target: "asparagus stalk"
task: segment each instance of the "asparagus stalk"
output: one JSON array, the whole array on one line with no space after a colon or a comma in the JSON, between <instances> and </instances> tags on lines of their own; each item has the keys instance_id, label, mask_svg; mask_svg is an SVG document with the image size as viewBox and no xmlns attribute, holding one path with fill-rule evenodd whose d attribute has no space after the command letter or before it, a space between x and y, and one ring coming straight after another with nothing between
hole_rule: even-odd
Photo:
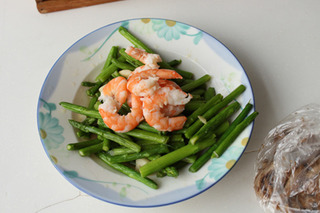
<instances>
[{"instance_id":1,"label":"asparagus stalk","mask_svg":"<svg viewBox=\"0 0 320 213\"><path fill-rule=\"evenodd\" d=\"M137 159L146 158L147 158L153 155L158 154L168 153L169 151L169 150L166 145L162 144L158 144L160 145L153 145L153 148L149 148L139 152L140 153L132 153L120 155L113 156L109 156L111 162L119 163L132 161Z\"/></svg>"},{"instance_id":2,"label":"asparagus stalk","mask_svg":"<svg viewBox=\"0 0 320 213\"><path fill-rule=\"evenodd\" d=\"M130 140L124 138L116 134L112 133L108 131L97 128L98 127L84 125L79 122L73 120L69 120L69 122L72 126L81 130L85 132L90 132L98 135L102 137L113 141L121 145L131 149L135 151L136 152L140 152L141 148L139 145Z\"/></svg>"},{"instance_id":3,"label":"asparagus stalk","mask_svg":"<svg viewBox=\"0 0 320 213\"><path fill-rule=\"evenodd\" d=\"M194 144L195 144L200 137L204 137L205 136L209 133L213 131L218 127L232 115L240 108L240 104L238 102L234 102L228 106L211 119L205 124L201 127L199 131L192 136L189 141L189 143Z\"/></svg>"},{"instance_id":4,"label":"asparagus stalk","mask_svg":"<svg viewBox=\"0 0 320 213\"><path fill-rule=\"evenodd\" d=\"M100 142L100 143L86 147L79 149L78 152L79 152L80 156L84 157L87 156L91 156L89 155L94 154L98 152L102 151L103 146L103 142Z\"/></svg>"},{"instance_id":5,"label":"asparagus stalk","mask_svg":"<svg viewBox=\"0 0 320 213\"><path fill-rule=\"evenodd\" d=\"M113 156L128 154L135 153L135 151L133 151L133 150L126 147L116 147L118 148L114 148L111 150L109 152L110 155Z\"/></svg>"},{"instance_id":6,"label":"asparagus stalk","mask_svg":"<svg viewBox=\"0 0 320 213\"><path fill-rule=\"evenodd\" d=\"M135 67L128 63L124 62L122 62L114 58L112 59L111 60L112 64L116 65L117 67L123 70L130 70L132 71L136 68Z\"/></svg>"},{"instance_id":7,"label":"asparagus stalk","mask_svg":"<svg viewBox=\"0 0 320 213\"><path fill-rule=\"evenodd\" d=\"M177 168L174 166L169 166L165 168L164 168L161 170L157 172L156 176L159 177L163 177L167 176L171 177L175 177L179 176L179 172Z\"/></svg>"},{"instance_id":8,"label":"asparagus stalk","mask_svg":"<svg viewBox=\"0 0 320 213\"><path fill-rule=\"evenodd\" d=\"M78 105L66 102L60 102L59 104L66 109L67 109L73 112L88 116L88 117L97 118L101 118L101 116L97 110L88 109L88 108Z\"/></svg>"},{"instance_id":9,"label":"asparagus stalk","mask_svg":"<svg viewBox=\"0 0 320 213\"><path fill-rule=\"evenodd\" d=\"M139 139L138 138L135 142L141 146L143 146L141 147L151 145L158 144L160 143L151 140Z\"/></svg>"},{"instance_id":10,"label":"asparagus stalk","mask_svg":"<svg viewBox=\"0 0 320 213\"><path fill-rule=\"evenodd\" d=\"M182 134L174 134L176 135L171 135L170 138L170 142L184 142L184 138L183 138Z\"/></svg>"},{"instance_id":11,"label":"asparagus stalk","mask_svg":"<svg viewBox=\"0 0 320 213\"><path fill-rule=\"evenodd\" d=\"M185 112L189 113L193 113L196 110L202 106L207 102L203 100L192 100L188 102L185 106Z\"/></svg>"},{"instance_id":12,"label":"asparagus stalk","mask_svg":"<svg viewBox=\"0 0 320 213\"><path fill-rule=\"evenodd\" d=\"M202 105L198 108L190 115L187 117L187 121L185 123L184 127L186 128L190 126L194 121L198 119L198 116L202 115L215 105L221 101L223 97L221 94L218 94L212 98L204 104Z\"/></svg>"},{"instance_id":13,"label":"asparagus stalk","mask_svg":"<svg viewBox=\"0 0 320 213\"><path fill-rule=\"evenodd\" d=\"M109 139L103 138L102 149L102 150L106 151L110 151L109 150L111 146L111 141Z\"/></svg>"},{"instance_id":14,"label":"asparagus stalk","mask_svg":"<svg viewBox=\"0 0 320 213\"><path fill-rule=\"evenodd\" d=\"M205 100L209 101L207 100L209 100L216 95L216 93L215 88L211 87L210 87L205 91L204 96Z\"/></svg>"},{"instance_id":15,"label":"asparagus stalk","mask_svg":"<svg viewBox=\"0 0 320 213\"><path fill-rule=\"evenodd\" d=\"M90 100L88 107L88 109L93 110L94 108L94 106L98 100L98 96L93 96Z\"/></svg>"},{"instance_id":16,"label":"asparagus stalk","mask_svg":"<svg viewBox=\"0 0 320 213\"><path fill-rule=\"evenodd\" d=\"M95 80L98 82L104 82L108 80L115 71L117 71L118 67L116 65L112 64L110 65L103 70L103 72L102 72L97 76Z\"/></svg>"},{"instance_id":17,"label":"asparagus stalk","mask_svg":"<svg viewBox=\"0 0 320 213\"><path fill-rule=\"evenodd\" d=\"M112 46L110 50L105 63L100 73L96 78L95 80L100 82L104 82L111 77L112 73L114 73L118 68L117 66L111 63L111 61L113 58L117 58L118 48L119 50L118 46Z\"/></svg>"},{"instance_id":18,"label":"asparagus stalk","mask_svg":"<svg viewBox=\"0 0 320 213\"><path fill-rule=\"evenodd\" d=\"M144 184L153 189L157 189L158 187L157 183L156 183L152 180L148 178L141 177L140 173L122 164L118 163L112 163L108 158L106 153L102 152L98 153L97 152L97 156L105 163L109 166L118 171L128 176L129 177L134 179Z\"/></svg>"},{"instance_id":19,"label":"asparagus stalk","mask_svg":"<svg viewBox=\"0 0 320 213\"><path fill-rule=\"evenodd\" d=\"M110 66L112 62L111 62L113 58L117 58L117 55L119 47L117 46L112 46L108 54L107 58L103 67L101 71L101 72L105 72L105 70L108 69L106 68Z\"/></svg>"},{"instance_id":20,"label":"asparagus stalk","mask_svg":"<svg viewBox=\"0 0 320 213\"><path fill-rule=\"evenodd\" d=\"M88 140L80 142L75 143L71 143L67 144L67 150L77 150L93 145L100 143L101 143L101 140L97 139L91 139L93 140Z\"/></svg>"},{"instance_id":21,"label":"asparagus stalk","mask_svg":"<svg viewBox=\"0 0 320 213\"><path fill-rule=\"evenodd\" d=\"M177 60L175 59L166 63L172 67L175 67L181 64L182 60Z\"/></svg>"},{"instance_id":22,"label":"asparagus stalk","mask_svg":"<svg viewBox=\"0 0 320 213\"><path fill-rule=\"evenodd\" d=\"M138 128L146 131L153 132L158 134L162 134L161 131L158 130L148 124L147 122L143 121L136 127Z\"/></svg>"},{"instance_id":23,"label":"asparagus stalk","mask_svg":"<svg viewBox=\"0 0 320 213\"><path fill-rule=\"evenodd\" d=\"M186 92L190 92L195 89L201 86L202 85L203 85L211 79L211 76L207 74L201 77L202 78L197 79L190 83L182 86L181 89Z\"/></svg>"},{"instance_id":24,"label":"asparagus stalk","mask_svg":"<svg viewBox=\"0 0 320 213\"><path fill-rule=\"evenodd\" d=\"M135 46L138 48L143 49L147 52L150 53L154 53L151 49L135 36L132 34L125 28L121 26L120 26L118 30L121 35L123 36Z\"/></svg>"},{"instance_id":25,"label":"asparagus stalk","mask_svg":"<svg viewBox=\"0 0 320 213\"><path fill-rule=\"evenodd\" d=\"M87 95L90 96L94 96L102 85L103 83L103 81L97 81L95 86L92 87L86 91Z\"/></svg>"},{"instance_id":26,"label":"asparagus stalk","mask_svg":"<svg viewBox=\"0 0 320 213\"><path fill-rule=\"evenodd\" d=\"M171 165L183 159L200 151L210 146L215 142L215 138L211 137L196 144L195 145L189 144L162 156L159 158L149 162L141 167L140 168L140 172L142 177L145 177L151 174Z\"/></svg>"},{"instance_id":27,"label":"asparagus stalk","mask_svg":"<svg viewBox=\"0 0 320 213\"><path fill-rule=\"evenodd\" d=\"M217 114L222 108L226 106L233 100L238 96L243 93L245 89L246 89L244 85L240 85L227 96L219 103L214 106L205 112L202 116L204 119L208 120ZM200 120L196 120L191 126L189 126L185 132L185 137L189 139L203 126L203 124Z\"/></svg>"},{"instance_id":28,"label":"asparagus stalk","mask_svg":"<svg viewBox=\"0 0 320 213\"><path fill-rule=\"evenodd\" d=\"M88 87L92 87L96 85L96 83L95 82L83 81L81 84L81 86Z\"/></svg>"},{"instance_id":29,"label":"asparagus stalk","mask_svg":"<svg viewBox=\"0 0 320 213\"><path fill-rule=\"evenodd\" d=\"M249 113L252 108L252 104L248 103L241 112L231 124L228 128L222 135L218 140L217 143L216 143L207 150L193 163L189 169L190 172L197 172L210 158L213 152L218 146L233 130Z\"/></svg>"},{"instance_id":30,"label":"asparagus stalk","mask_svg":"<svg viewBox=\"0 0 320 213\"><path fill-rule=\"evenodd\" d=\"M168 142L169 138L169 136L161 135L158 134L153 132L149 132L144 130L138 129L134 129L132 130L127 132L124 134L131 136L135 138L141 139L152 140L158 143L162 143L164 144Z\"/></svg>"},{"instance_id":31,"label":"asparagus stalk","mask_svg":"<svg viewBox=\"0 0 320 213\"><path fill-rule=\"evenodd\" d=\"M255 111L255 112L252 113L234 128L228 136L223 139L225 140L221 141L221 142L213 152L211 157L213 158L217 158L221 156L225 151L234 141L247 126L256 118L259 113Z\"/></svg>"},{"instance_id":32,"label":"asparagus stalk","mask_svg":"<svg viewBox=\"0 0 320 213\"><path fill-rule=\"evenodd\" d=\"M204 89L196 89L192 91L191 94L192 96L197 95L199 95L201 97L205 94L206 90Z\"/></svg>"}]
</instances>

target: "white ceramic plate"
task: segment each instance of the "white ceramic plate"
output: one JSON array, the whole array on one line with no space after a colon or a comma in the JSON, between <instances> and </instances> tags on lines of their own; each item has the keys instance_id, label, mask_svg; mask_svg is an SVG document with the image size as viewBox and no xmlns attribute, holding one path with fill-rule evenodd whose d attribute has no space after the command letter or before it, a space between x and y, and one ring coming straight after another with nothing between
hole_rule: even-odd
<instances>
[{"instance_id":1,"label":"white ceramic plate","mask_svg":"<svg viewBox=\"0 0 320 213\"><path fill-rule=\"evenodd\" d=\"M242 83L248 89L237 99L242 107L249 102L254 103L253 92L247 75L235 56L221 43L213 37L205 32L189 25L171 20L157 19L135 19L114 23L93 31L76 42L61 55L50 71L43 85L39 99L38 108L38 129L43 146L49 158L60 173L71 183L84 192L101 200L120 205L134 207L151 207L167 205L182 201L195 196L210 188L225 176L240 158L246 147L253 128L253 124L247 127L234 143L220 158L211 160L197 173L188 173L188 167L182 170L178 178L158 178L151 176L159 185L159 189L155 190L148 187L109 168L93 157L80 157L78 153L66 149L66 144L78 141L73 128L68 124L68 119L82 119L59 106L59 102L64 101L82 105L87 105L88 99L85 95L85 88L81 87L80 83L85 80L92 81L103 65L109 51L112 46L126 47L131 45L117 30L119 26L124 26L156 52L160 54L164 60L182 59L182 63L179 68L193 72L197 78L207 73L213 77L210 83L218 92L225 96Z\"/></svg>"}]
</instances>

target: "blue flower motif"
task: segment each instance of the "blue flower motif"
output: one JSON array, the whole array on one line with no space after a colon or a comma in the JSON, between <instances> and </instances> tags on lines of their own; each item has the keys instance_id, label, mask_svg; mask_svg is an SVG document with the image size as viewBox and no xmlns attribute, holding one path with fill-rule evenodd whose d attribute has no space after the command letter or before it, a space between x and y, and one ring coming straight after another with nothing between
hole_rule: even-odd
<instances>
[{"instance_id":1,"label":"blue flower motif","mask_svg":"<svg viewBox=\"0 0 320 213\"><path fill-rule=\"evenodd\" d=\"M220 179L220 178L230 170L236 161L235 156L237 157L240 156L240 155L243 150L241 147L235 146L231 146L221 157L213 159L212 159L211 163L208 168L209 173L208 173L210 178L214 178L216 180Z\"/></svg>"},{"instance_id":2,"label":"blue flower motif","mask_svg":"<svg viewBox=\"0 0 320 213\"><path fill-rule=\"evenodd\" d=\"M51 112L49 113L44 113L40 112L39 115L39 127L40 135L47 149L51 149L58 148L60 144L64 143L64 137L62 136L63 130L64 132L63 126L62 128L59 124L59 120L51 116Z\"/></svg>"},{"instance_id":3,"label":"blue flower motif","mask_svg":"<svg viewBox=\"0 0 320 213\"><path fill-rule=\"evenodd\" d=\"M199 190L203 189L206 185L206 180L205 182L206 177L212 178L217 181L218 180L232 168L237 159L234 157L239 157L243 150L243 147L239 146L231 146L221 157L212 159L211 163L208 167L208 172L203 178L196 181L196 185Z\"/></svg>"},{"instance_id":4,"label":"blue flower motif","mask_svg":"<svg viewBox=\"0 0 320 213\"><path fill-rule=\"evenodd\" d=\"M152 27L153 29L157 34L159 38L163 38L167 40L167 41L171 41L172 39L179 40L181 35L190 36L190 37L194 37L193 42L196 46L199 43L202 38L202 32L200 31L194 34L188 34L187 32L190 28L190 27L184 24L180 23L170 20L152 20L153 25Z\"/></svg>"},{"instance_id":5,"label":"blue flower motif","mask_svg":"<svg viewBox=\"0 0 320 213\"><path fill-rule=\"evenodd\" d=\"M188 32L186 32L190 27L186 25L169 20L152 20L153 26L153 30L158 33L157 34L159 38L163 38L167 40L167 41L171 41L173 39L177 40L180 39L180 35L184 35Z\"/></svg>"}]
</instances>

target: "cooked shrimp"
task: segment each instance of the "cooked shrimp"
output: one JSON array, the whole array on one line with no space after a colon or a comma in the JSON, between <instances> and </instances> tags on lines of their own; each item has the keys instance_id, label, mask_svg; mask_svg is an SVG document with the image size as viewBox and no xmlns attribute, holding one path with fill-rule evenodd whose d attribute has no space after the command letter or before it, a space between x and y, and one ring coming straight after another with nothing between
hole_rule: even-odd
<instances>
[{"instance_id":1,"label":"cooked shrimp","mask_svg":"<svg viewBox=\"0 0 320 213\"><path fill-rule=\"evenodd\" d=\"M136 59L140 61L152 69L158 69L159 67L159 65L157 63L162 61L160 55L156 54L148 53L144 50L143 49L135 48L131 46L129 46L125 51L127 54Z\"/></svg>"},{"instance_id":2,"label":"cooked shrimp","mask_svg":"<svg viewBox=\"0 0 320 213\"><path fill-rule=\"evenodd\" d=\"M102 88L102 94L99 99L103 100L103 104L99 105L99 112L104 122L108 127L117 132L127 132L135 128L143 119L142 103L139 97L133 94L129 94L127 88L127 80L122 77L117 77L112 80ZM126 115L122 115L118 114L118 111L122 105L126 101L130 102L131 108L131 112Z\"/></svg>"},{"instance_id":3,"label":"cooked shrimp","mask_svg":"<svg viewBox=\"0 0 320 213\"><path fill-rule=\"evenodd\" d=\"M146 121L149 125L160 131L172 131L182 129L185 122L187 118L185 116L171 117L167 116L162 112L161 111L161 106L157 99L160 96L154 95L146 97L145 97L143 101L143 114Z\"/></svg>"},{"instance_id":4,"label":"cooked shrimp","mask_svg":"<svg viewBox=\"0 0 320 213\"><path fill-rule=\"evenodd\" d=\"M153 69L153 67L148 65L144 65L136 68L135 69L131 74L139 73L139 72L151 69Z\"/></svg>"},{"instance_id":5,"label":"cooked shrimp","mask_svg":"<svg viewBox=\"0 0 320 213\"><path fill-rule=\"evenodd\" d=\"M116 107L119 109L123 103L125 103L127 99L129 93L127 89L127 82L126 78L122 77L118 77L113 79L105 85L100 89L101 94L99 98L100 101L105 101L106 97L111 97L114 101L115 99Z\"/></svg>"},{"instance_id":6,"label":"cooked shrimp","mask_svg":"<svg viewBox=\"0 0 320 213\"><path fill-rule=\"evenodd\" d=\"M162 109L161 107L161 113L162 113L166 116L167 116L171 117L176 116L180 114L184 111L185 107L185 105L165 105L165 107L164 105Z\"/></svg>"},{"instance_id":7,"label":"cooked shrimp","mask_svg":"<svg viewBox=\"0 0 320 213\"><path fill-rule=\"evenodd\" d=\"M143 102L143 114L147 123L155 128L160 131L172 131L182 129L185 122L187 118L185 116L171 117L177 114L175 113L177 112L167 111L166 107L170 108L175 108L175 107L179 108L183 106L191 100L192 96L184 92L179 88L175 87L173 84L168 82L167 86L162 87L159 89L151 96L144 97Z\"/></svg>"},{"instance_id":8,"label":"cooked shrimp","mask_svg":"<svg viewBox=\"0 0 320 213\"><path fill-rule=\"evenodd\" d=\"M134 73L129 77L127 85L128 90L132 93L138 96L148 96L153 94L156 90L160 88L158 81L160 79L182 79L182 76L177 73L176 71L165 69L150 69L148 70L142 71L138 73Z\"/></svg>"},{"instance_id":9,"label":"cooked shrimp","mask_svg":"<svg viewBox=\"0 0 320 213\"><path fill-rule=\"evenodd\" d=\"M165 116L167 116L171 117L176 116L180 114L184 111L185 107L185 105L183 104L179 105L175 105L167 104L169 105L165 105L161 108L161 112L164 113ZM180 89L179 84L178 86L175 82L168 80L159 80L158 82L160 87L169 87L173 88Z\"/></svg>"}]
</instances>

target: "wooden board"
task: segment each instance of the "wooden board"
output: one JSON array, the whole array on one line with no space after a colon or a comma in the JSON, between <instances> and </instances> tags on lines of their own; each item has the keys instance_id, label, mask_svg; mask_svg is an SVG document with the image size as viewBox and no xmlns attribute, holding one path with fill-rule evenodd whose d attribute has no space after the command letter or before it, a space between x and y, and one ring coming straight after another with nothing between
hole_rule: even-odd
<instances>
[{"instance_id":1,"label":"wooden board","mask_svg":"<svg viewBox=\"0 0 320 213\"><path fill-rule=\"evenodd\" d=\"M119 1L117 0L36 0L37 8L39 12L44 14L45 13L55 12L58 11L71 9L89 6L105 3L116 1Z\"/></svg>"}]
</instances>

